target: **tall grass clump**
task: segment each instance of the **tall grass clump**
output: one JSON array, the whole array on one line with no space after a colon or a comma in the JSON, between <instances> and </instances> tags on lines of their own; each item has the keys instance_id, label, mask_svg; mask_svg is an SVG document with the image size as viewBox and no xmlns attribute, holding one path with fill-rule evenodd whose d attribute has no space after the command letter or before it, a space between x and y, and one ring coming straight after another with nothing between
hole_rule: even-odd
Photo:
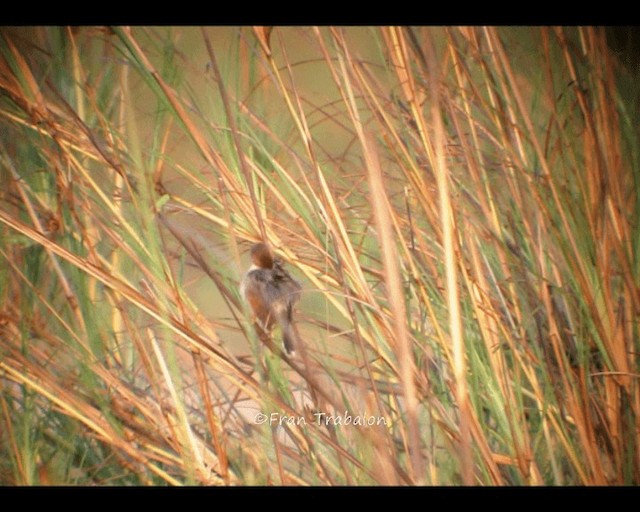
<instances>
[{"instance_id":1,"label":"tall grass clump","mask_svg":"<svg viewBox=\"0 0 640 512\"><path fill-rule=\"evenodd\" d=\"M606 31L596 28L331 28L150 28L9 28L0 32L0 477L2 484L229 485L595 485L640 483L639 315L640 311L638 80L608 47ZM250 245L261 240L268 241L305 289L295 318L303 345L294 358L283 354L278 331L269 336L256 329L237 292Z\"/></svg>"}]
</instances>

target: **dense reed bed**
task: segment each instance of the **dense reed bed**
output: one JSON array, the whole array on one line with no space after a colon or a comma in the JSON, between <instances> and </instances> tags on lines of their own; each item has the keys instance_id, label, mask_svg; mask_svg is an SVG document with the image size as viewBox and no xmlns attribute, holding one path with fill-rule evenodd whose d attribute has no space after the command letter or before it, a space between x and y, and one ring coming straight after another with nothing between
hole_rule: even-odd
<instances>
[{"instance_id":1,"label":"dense reed bed","mask_svg":"<svg viewBox=\"0 0 640 512\"><path fill-rule=\"evenodd\" d=\"M596 28L304 28L41 28L4 29L0 38L0 478L2 484L429 485L639 484L640 476L639 312L640 286L638 80L609 49L604 31ZM294 359L281 353L279 335L258 336L237 291L251 243L268 240L305 289L296 317L304 345Z\"/></svg>"}]
</instances>

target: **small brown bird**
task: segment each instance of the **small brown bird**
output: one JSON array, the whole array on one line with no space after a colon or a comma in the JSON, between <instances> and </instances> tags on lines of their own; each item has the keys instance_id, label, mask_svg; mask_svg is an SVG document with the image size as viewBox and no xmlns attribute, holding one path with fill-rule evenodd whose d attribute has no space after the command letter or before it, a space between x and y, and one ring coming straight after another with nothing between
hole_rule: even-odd
<instances>
[{"instance_id":1,"label":"small brown bird","mask_svg":"<svg viewBox=\"0 0 640 512\"><path fill-rule=\"evenodd\" d=\"M281 327L284 349L288 355L293 355L298 342L297 332L293 323L293 310L296 303L300 298L302 289L300 284L283 268L281 260L274 257L269 246L264 243L257 243L252 247L251 252L252 265L242 279L240 286L240 291L243 298L251 308L260 325L266 332L270 332L277 323Z\"/></svg>"}]
</instances>

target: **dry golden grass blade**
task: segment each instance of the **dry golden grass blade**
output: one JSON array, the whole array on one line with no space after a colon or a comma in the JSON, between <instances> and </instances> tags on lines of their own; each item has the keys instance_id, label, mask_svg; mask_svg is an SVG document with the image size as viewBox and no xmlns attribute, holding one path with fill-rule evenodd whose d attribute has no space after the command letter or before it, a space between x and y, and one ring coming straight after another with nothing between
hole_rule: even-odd
<instances>
[{"instance_id":1,"label":"dry golden grass blade","mask_svg":"<svg viewBox=\"0 0 640 512\"><path fill-rule=\"evenodd\" d=\"M269 58L271 55L270 40L270 36L272 31L274 27L268 26L254 26L253 29L254 33L258 39L263 51Z\"/></svg>"},{"instance_id":2,"label":"dry golden grass blade","mask_svg":"<svg viewBox=\"0 0 640 512\"><path fill-rule=\"evenodd\" d=\"M14 78L12 90L16 92L15 97L20 97L25 89L20 86L25 85L29 96L28 100L32 102L36 106L32 114L35 118L45 107L45 99L41 91L37 81L33 74L29 65L21 53L16 47L11 38L4 37L4 42L8 47L15 61L17 69L16 75L9 71L2 75ZM5 59L3 59L6 68L9 67Z\"/></svg>"},{"instance_id":3,"label":"dry golden grass blade","mask_svg":"<svg viewBox=\"0 0 640 512\"><path fill-rule=\"evenodd\" d=\"M191 427L182 401L179 396L174 384L173 378L169 370L162 352L159 347L155 336L151 330L147 330L150 342L157 361L159 365L164 382L168 390L173 404L173 408L177 415L177 422L179 426L177 439L181 448L186 451L181 458L187 463L187 473L193 475L200 481L215 483L223 483L220 478L213 478L211 471L212 470L219 474L221 469L218 459L213 457L206 466L202 451L207 451L205 446L197 441ZM210 460L213 454L209 454ZM167 418L169 422L172 419Z\"/></svg>"},{"instance_id":4,"label":"dry golden grass blade","mask_svg":"<svg viewBox=\"0 0 640 512\"><path fill-rule=\"evenodd\" d=\"M446 274L446 289L452 347L456 392L456 399L460 412L460 431L462 478L466 486L474 483L473 469L472 440L470 428L471 413L467 385L467 366L458 292L456 245L454 236L455 224L449 189L449 174L445 161L445 137L442 119L440 99L441 76L433 41L426 39L426 57L433 88L431 102L431 112L433 127L433 142L435 157L432 161L437 181L440 211L440 220L442 224L443 244Z\"/></svg>"},{"instance_id":5,"label":"dry golden grass blade","mask_svg":"<svg viewBox=\"0 0 640 512\"><path fill-rule=\"evenodd\" d=\"M418 418L418 397L415 382L416 370L406 323L407 316L398 263L396 257L397 253L390 216L390 207L386 193L379 160L372 135L363 131L361 126L357 125L368 171L372 199L376 205L375 214L379 240L382 250L385 279L392 315L395 338L393 343L399 363L399 374L403 387L403 394L406 407L410 444L411 476L417 484L424 483L424 464L421 445L422 445Z\"/></svg>"},{"instance_id":6,"label":"dry golden grass blade","mask_svg":"<svg viewBox=\"0 0 640 512\"><path fill-rule=\"evenodd\" d=\"M220 466L219 471L226 485L231 484L231 476L236 476L230 471L228 455L226 448L227 441L224 429L223 429L219 418L215 413L209 388L205 373L203 361L201 355L194 352L193 356L197 373L197 379L200 390L200 394L202 395L209 428L213 438L213 442L216 456Z\"/></svg>"}]
</instances>

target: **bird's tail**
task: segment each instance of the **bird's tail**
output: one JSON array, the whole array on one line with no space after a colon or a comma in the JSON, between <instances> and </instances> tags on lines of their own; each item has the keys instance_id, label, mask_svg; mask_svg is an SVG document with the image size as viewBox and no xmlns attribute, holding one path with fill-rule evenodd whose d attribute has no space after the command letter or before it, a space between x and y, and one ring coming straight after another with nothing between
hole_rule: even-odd
<instances>
[{"instance_id":1,"label":"bird's tail","mask_svg":"<svg viewBox=\"0 0 640 512\"><path fill-rule=\"evenodd\" d=\"M291 315L284 311L279 315L278 322L281 328L283 343L286 354L290 356L294 354L297 346L299 345L299 337L295 326L290 317Z\"/></svg>"},{"instance_id":2,"label":"bird's tail","mask_svg":"<svg viewBox=\"0 0 640 512\"><path fill-rule=\"evenodd\" d=\"M292 323L288 323L285 329L283 329L283 343L286 353L290 356L294 355L299 339L295 327Z\"/></svg>"}]
</instances>

